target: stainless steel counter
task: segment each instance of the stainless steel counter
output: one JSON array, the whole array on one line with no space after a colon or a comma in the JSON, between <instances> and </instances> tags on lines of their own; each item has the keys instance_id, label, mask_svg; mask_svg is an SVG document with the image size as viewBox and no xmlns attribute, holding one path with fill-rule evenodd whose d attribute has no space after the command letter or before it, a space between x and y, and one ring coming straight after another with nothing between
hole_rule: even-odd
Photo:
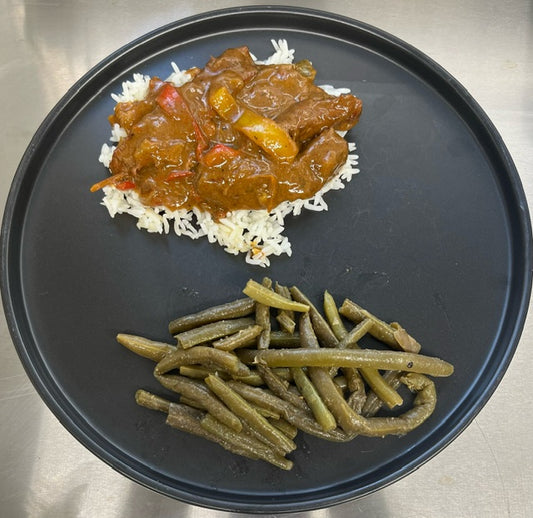
<instances>
[{"instance_id":1,"label":"stainless steel counter","mask_svg":"<svg viewBox=\"0 0 533 518\"><path fill-rule=\"evenodd\" d=\"M20 158L42 119L73 83L108 54L137 37L168 22L207 10L237 6L240 2L213 1L208 3L174 0L133 1L69 0L3 0L0 4L0 82L3 118L0 127L1 157L0 206L4 206L10 183ZM330 1L291 2L298 5L331 11L375 25L418 47L454 75L483 107L504 138L519 171L531 207L533 198L533 2L522 0L455 0L427 1L340 0ZM528 372L533 361L533 323L530 316L510 368L491 400L461 436L415 473L368 497L329 509L293 515L311 517L466 517L533 517L533 452L531 399L533 378ZM59 423L36 394L17 357L2 314L0 326L0 514L7 518L46 517L225 517L231 514L186 505L155 493L121 476L82 447Z\"/></svg>"}]
</instances>

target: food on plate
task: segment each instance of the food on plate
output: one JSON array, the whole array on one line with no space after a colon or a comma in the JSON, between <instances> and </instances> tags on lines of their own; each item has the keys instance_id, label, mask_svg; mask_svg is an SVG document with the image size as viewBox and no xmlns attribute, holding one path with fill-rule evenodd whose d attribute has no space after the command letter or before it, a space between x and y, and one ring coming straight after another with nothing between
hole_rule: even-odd
<instances>
[{"instance_id":1,"label":"food on plate","mask_svg":"<svg viewBox=\"0 0 533 518\"><path fill-rule=\"evenodd\" d=\"M283 40L274 44L275 54L261 63L244 47L228 49L219 56L211 58L203 69L196 68L180 71L174 64L174 72L167 80L135 74L133 82L124 83L122 93L113 97L117 103L110 118L114 146L104 145L99 160L109 168L111 175L91 186L93 191L104 189L104 205L112 216L123 211L138 218L138 227L153 232L168 232L172 221L175 233L195 238L206 235L211 242L217 241L230 253L246 252L247 262L268 266L270 254L291 253L290 242L282 235L284 218L288 213L299 214L303 208L322 210L328 208L321 196L329 189L342 188L355 171L356 157L350 153L353 149L342 136L358 122L362 109L362 101L348 91L314 84L316 72L308 59L293 63L293 52Z\"/></svg>"},{"instance_id":2,"label":"food on plate","mask_svg":"<svg viewBox=\"0 0 533 518\"><path fill-rule=\"evenodd\" d=\"M166 423L175 428L213 441L231 452L253 459L260 459L286 470L292 469L293 463L287 456L297 448L297 432L301 431L334 442L348 442L358 435L373 437L406 434L426 421L434 411L437 400L435 384L429 377L446 377L454 373L453 365L441 359L419 354L420 346L399 324L388 324L348 299L338 308L331 294L325 292L322 312L296 287L279 286L266 277L261 284L251 279L243 290L248 297L179 317L168 324L176 344L153 341L144 337L122 333L117 335L118 342L135 353L156 362L153 375L169 393L162 395L140 389L134 394L138 405L165 413ZM407 411L403 407L393 416L376 416L383 406L392 409L404 404L401 385L414 395ZM273 330L272 324L281 313L295 325ZM359 347L363 340L371 340L373 348ZM376 337L380 340L379 349L375 348Z\"/></svg>"}]
</instances>

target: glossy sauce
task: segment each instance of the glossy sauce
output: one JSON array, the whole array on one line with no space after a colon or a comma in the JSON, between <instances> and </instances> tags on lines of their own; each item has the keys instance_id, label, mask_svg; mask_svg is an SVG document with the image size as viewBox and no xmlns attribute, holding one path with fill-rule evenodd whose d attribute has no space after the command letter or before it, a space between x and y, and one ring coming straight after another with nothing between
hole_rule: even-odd
<instances>
[{"instance_id":1,"label":"glossy sauce","mask_svg":"<svg viewBox=\"0 0 533 518\"><path fill-rule=\"evenodd\" d=\"M118 144L109 167L117 184L135 189L146 206L164 206L170 209L197 207L219 218L229 211L244 209L272 209L284 201L311 198L346 160L348 152L347 143L334 130L349 130L358 120L362 107L361 101L352 95L330 96L313 84L315 72L308 61L292 65L255 65L246 47L226 50L219 58L212 58L203 70L191 69L192 80L178 88L153 77L147 97L142 101L118 103L110 120L112 124L117 123L128 132ZM292 161L280 160L263 150L228 121L219 116L209 103L209 93L222 86L226 87L240 106L273 121L297 143L298 153Z\"/></svg>"}]
</instances>

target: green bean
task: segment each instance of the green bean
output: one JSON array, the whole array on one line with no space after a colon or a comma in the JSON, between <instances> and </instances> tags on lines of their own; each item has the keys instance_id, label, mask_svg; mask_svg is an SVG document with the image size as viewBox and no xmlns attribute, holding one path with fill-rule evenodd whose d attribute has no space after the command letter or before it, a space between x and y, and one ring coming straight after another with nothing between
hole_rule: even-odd
<instances>
[{"instance_id":1,"label":"green bean","mask_svg":"<svg viewBox=\"0 0 533 518\"><path fill-rule=\"evenodd\" d=\"M361 414L366 417L372 417L380 410L383 404L383 400L373 391L370 391L367 396L366 400L361 410ZM400 378L404 375L401 371L385 371L382 376L384 380L392 389L396 390L401 384Z\"/></svg>"},{"instance_id":2,"label":"green bean","mask_svg":"<svg viewBox=\"0 0 533 518\"><path fill-rule=\"evenodd\" d=\"M366 367L361 367L359 371L370 387L387 405L390 409L403 403L401 396L384 380L377 369ZM339 344L339 348L346 348L359 349L357 342L373 325L372 319L365 318L355 326L345 337ZM350 373L347 373L351 378L354 376ZM346 372L346 368L343 370Z\"/></svg>"},{"instance_id":3,"label":"green bean","mask_svg":"<svg viewBox=\"0 0 533 518\"><path fill-rule=\"evenodd\" d=\"M256 345L257 349L268 349L270 342L271 325L270 316L270 307L260 301L256 301L256 309L255 318L256 324L262 327L262 331L258 336L256 340ZM265 277L262 282L261 288L271 291L272 282L269 278Z\"/></svg>"},{"instance_id":4,"label":"green bean","mask_svg":"<svg viewBox=\"0 0 533 518\"><path fill-rule=\"evenodd\" d=\"M339 311L345 317L355 322L359 322L366 318L371 319L374 325L370 328L369 333L382 342L394 349L404 350L401 345L397 340L395 336L395 329L369 312L352 301L345 299ZM419 344L416 342L411 344L411 348L406 351L415 353L419 352L420 348Z\"/></svg>"},{"instance_id":5,"label":"green bean","mask_svg":"<svg viewBox=\"0 0 533 518\"><path fill-rule=\"evenodd\" d=\"M242 363L236 355L229 352L217 350L211 347L203 346L198 346L185 350L179 349L165 356L161 361L157 363L154 372L157 374L164 374L172 370L185 365L201 365L223 370L237 376L246 376L250 374L248 367Z\"/></svg>"},{"instance_id":6,"label":"green bean","mask_svg":"<svg viewBox=\"0 0 533 518\"><path fill-rule=\"evenodd\" d=\"M382 437L389 434L399 435L403 435L417 427L425 421L433 412L435 408L437 397L434 382L425 376L417 373L408 373L401 378L401 382L405 384L411 391L417 392L413 405L413 407L398 417L371 417L366 420L368 424L368 430L364 435Z\"/></svg>"},{"instance_id":7,"label":"green bean","mask_svg":"<svg viewBox=\"0 0 533 518\"><path fill-rule=\"evenodd\" d=\"M358 433L361 429L363 425L363 421L361 417L356 414L339 392L327 369L322 366L308 366L308 374L313 384L327 407L333 415L336 421L346 433ZM331 352L335 352L335 349L320 349L309 315L303 315L300 319L300 332L302 345L302 349L292 351L306 355L324 351ZM286 365L290 367L302 367L306 365ZM337 365L332 364L325 367L334 367Z\"/></svg>"},{"instance_id":8,"label":"green bean","mask_svg":"<svg viewBox=\"0 0 533 518\"><path fill-rule=\"evenodd\" d=\"M296 325L294 311L291 311L283 309L279 309L276 318L281 328L285 331L292 335L296 329ZM292 299L289 289L285 286L283 286L276 282L275 287L275 292L279 294L288 299Z\"/></svg>"},{"instance_id":9,"label":"green bean","mask_svg":"<svg viewBox=\"0 0 533 518\"><path fill-rule=\"evenodd\" d=\"M295 286L290 288L291 294L295 300L309 307L309 312L314 331L321 344L325 347L334 348L338 346L338 340L327 322L318 310L306 296Z\"/></svg>"},{"instance_id":10,"label":"green bean","mask_svg":"<svg viewBox=\"0 0 533 518\"><path fill-rule=\"evenodd\" d=\"M258 459L257 455L252 454L249 449L243 447L237 443L230 443L227 441L222 441L220 437L211 433L203 427L201 423L206 414L203 412L192 409L182 404L172 404L169 410L166 422L171 427L216 443L217 443L232 453L254 459Z\"/></svg>"},{"instance_id":11,"label":"green bean","mask_svg":"<svg viewBox=\"0 0 533 518\"><path fill-rule=\"evenodd\" d=\"M135 399L138 404L146 408L163 412L168 413L171 401L161 397L142 389L138 389L135 394Z\"/></svg>"},{"instance_id":12,"label":"green bean","mask_svg":"<svg viewBox=\"0 0 533 518\"><path fill-rule=\"evenodd\" d=\"M278 445L283 451L288 452L293 451L296 447L293 441L289 439L276 429L262 416L243 398L237 393L226 383L213 375L209 375L205 380L210 389L224 402L229 409L233 411L236 415L258 431L268 440Z\"/></svg>"},{"instance_id":13,"label":"green bean","mask_svg":"<svg viewBox=\"0 0 533 518\"><path fill-rule=\"evenodd\" d=\"M179 317L171 322L168 327L171 336L187 330L220 320L238 318L253 314L255 307L255 301L247 297L227 303L205 309L196 313Z\"/></svg>"},{"instance_id":14,"label":"green bean","mask_svg":"<svg viewBox=\"0 0 533 518\"><path fill-rule=\"evenodd\" d=\"M216 369L210 368L210 369L202 366L196 365L184 365L179 367L179 374L186 377L195 379L199 379L204 380L207 375L213 373L217 372Z\"/></svg>"},{"instance_id":15,"label":"green bean","mask_svg":"<svg viewBox=\"0 0 533 518\"><path fill-rule=\"evenodd\" d=\"M243 292L251 298L263 304L276 308L290 310L298 312L305 312L309 311L309 307L307 305L287 299L284 297L263 286L255 281L249 279Z\"/></svg>"},{"instance_id":16,"label":"green bean","mask_svg":"<svg viewBox=\"0 0 533 518\"><path fill-rule=\"evenodd\" d=\"M396 322L392 322L390 325L394 330L393 334L395 339L398 343L402 350L406 351L415 352L419 352L422 346L410 335L407 332L400 324Z\"/></svg>"},{"instance_id":17,"label":"green bean","mask_svg":"<svg viewBox=\"0 0 533 518\"><path fill-rule=\"evenodd\" d=\"M257 336L264 330L260 325L252 325L240 330L236 333L230 335L215 341L212 344L215 348L226 351L231 351L238 348L253 345Z\"/></svg>"},{"instance_id":18,"label":"green bean","mask_svg":"<svg viewBox=\"0 0 533 518\"><path fill-rule=\"evenodd\" d=\"M300 340L299 333L289 334L283 331L272 331L270 335L270 347L286 347L284 348L293 347L300 347Z\"/></svg>"},{"instance_id":19,"label":"green bean","mask_svg":"<svg viewBox=\"0 0 533 518\"><path fill-rule=\"evenodd\" d=\"M334 299L330 293L326 290L324 293L324 303L323 303L325 315L330 327L337 339L337 340L341 341L348 333L339 313Z\"/></svg>"},{"instance_id":20,"label":"green bean","mask_svg":"<svg viewBox=\"0 0 533 518\"><path fill-rule=\"evenodd\" d=\"M186 349L235 333L241 330L254 325L254 319L245 317L232 320L222 320L191 329L175 335L178 343L181 348Z\"/></svg>"},{"instance_id":21,"label":"green bean","mask_svg":"<svg viewBox=\"0 0 533 518\"><path fill-rule=\"evenodd\" d=\"M179 374L180 374L189 378L204 380L209 374L215 374L215 373L223 379L230 379L232 376L215 368L207 368L203 366L193 365L186 365L179 367ZM260 386L264 384L262 377L256 372L249 371L249 374L242 376L233 375L233 378L248 384L256 386ZM283 376L288 369L279 368L281 369L275 369Z\"/></svg>"},{"instance_id":22,"label":"green bean","mask_svg":"<svg viewBox=\"0 0 533 518\"><path fill-rule=\"evenodd\" d=\"M291 371L296 384L299 390L306 401L317 421L324 431L330 431L336 428L337 424L333 416L326 406L312 383L301 368L295 367L291 369Z\"/></svg>"},{"instance_id":23,"label":"green bean","mask_svg":"<svg viewBox=\"0 0 533 518\"><path fill-rule=\"evenodd\" d=\"M155 361L159 361L167 354L176 350L175 346L166 343L154 341L143 337L129 334L120 333L115 337L119 343L138 355Z\"/></svg>"},{"instance_id":24,"label":"green bean","mask_svg":"<svg viewBox=\"0 0 533 518\"><path fill-rule=\"evenodd\" d=\"M367 334L372 327L373 323L371 319L365 318L360 322L351 330L350 330L340 342L338 347L341 349L350 348L358 348L357 342L366 334Z\"/></svg>"},{"instance_id":25,"label":"green bean","mask_svg":"<svg viewBox=\"0 0 533 518\"><path fill-rule=\"evenodd\" d=\"M236 433L207 414L201 421L201 426L224 444L238 447L247 451L249 455L257 459L261 459L285 470L289 470L293 467L293 462L274 452L263 443L253 437L243 433Z\"/></svg>"},{"instance_id":26,"label":"green bean","mask_svg":"<svg viewBox=\"0 0 533 518\"><path fill-rule=\"evenodd\" d=\"M347 434L338 429L333 430L329 432L325 432L315 420L310 412L306 412L268 392L263 389L246 385L236 381L229 381L228 385L245 399L251 403L280 412L282 417L288 422L302 431L320 438L336 442L347 442L353 438L353 434Z\"/></svg>"},{"instance_id":27,"label":"green bean","mask_svg":"<svg viewBox=\"0 0 533 518\"><path fill-rule=\"evenodd\" d=\"M417 354L398 351L321 349L315 350L293 349L276 349L278 350L257 351L256 356L256 362L262 362L271 367L328 367L332 366L345 367L369 367L378 369L395 370L425 374L438 377L450 376L453 372L453 366L444 360Z\"/></svg>"},{"instance_id":28,"label":"green bean","mask_svg":"<svg viewBox=\"0 0 533 518\"><path fill-rule=\"evenodd\" d=\"M193 400L186 397L182 395L180 395L179 402L184 405L196 409L205 411L206 410L204 405L196 400Z\"/></svg>"},{"instance_id":29,"label":"green bean","mask_svg":"<svg viewBox=\"0 0 533 518\"><path fill-rule=\"evenodd\" d=\"M294 440L296 438L298 431L297 427L294 426L284 419L277 417L279 418L268 418L269 422L275 427L279 429L285 435L290 439Z\"/></svg>"},{"instance_id":30,"label":"green bean","mask_svg":"<svg viewBox=\"0 0 533 518\"><path fill-rule=\"evenodd\" d=\"M361 389L353 391L348 397L347 400L348 405L353 409L356 414L360 414L366 400L366 392L363 385Z\"/></svg>"},{"instance_id":31,"label":"green bean","mask_svg":"<svg viewBox=\"0 0 533 518\"><path fill-rule=\"evenodd\" d=\"M178 393L189 399L197 402L202 405L205 409L221 422L238 432L242 430L242 424L239 418L232 412L217 398L211 393L205 384L179 375L157 375L156 373L155 377L165 388Z\"/></svg>"},{"instance_id":32,"label":"green bean","mask_svg":"<svg viewBox=\"0 0 533 518\"><path fill-rule=\"evenodd\" d=\"M277 376L270 368L258 363L257 368L259 373L268 387L275 395L301 409L308 410L308 406L301 396L288 390L288 383Z\"/></svg>"},{"instance_id":33,"label":"green bean","mask_svg":"<svg viewBox=\"0 0 533 518\"><path fill-rule=\"evenodd\" d=\"M276 317L276 319L282 329L292 335L294 332L296 328L296 322L289 316L284 312L280 312Z\"/></svg>"}]
</instances>

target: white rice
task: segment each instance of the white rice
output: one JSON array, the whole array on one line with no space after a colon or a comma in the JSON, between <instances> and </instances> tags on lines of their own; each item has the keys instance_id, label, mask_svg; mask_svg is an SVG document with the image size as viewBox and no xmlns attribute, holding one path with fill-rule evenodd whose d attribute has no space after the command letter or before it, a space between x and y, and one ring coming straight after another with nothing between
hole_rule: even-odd
<instances>
[{"instance_id":1,"label":"white rice","mask_svg":"<svg viewBox=\"0 0 533 518\"><path fill-rule=\"evenodd\" d=\"M111 217L125 213L137 218L137 228L151 232L168 234L171 229L179 236L186 236L194 240L206 236L210 243L218 243L226 252L236 255L243 252L247 263L265 267L270 265L269 256L285 254L292 256L291 244L284 234L284 218L290 214L299 215L303 209L314 211L323 211L329 209L323 197L327 191L342 189L359 170L357 166L358 157L355 153L355 143L349 143L349 155L346 162L331 180L322 187L312 198L282 203L269 213L265 210L238 210L227 214L225 218L215 222L210 214L197 209L189 210L184 209L172 211L164 207L146 207L139 200L137 193L133 190L123 191L113 187L105 187L102 203L107 209ZM133 81L127 81L122 84L122 94L111 94L114 102L141 100L147 95L150 77L142 74L133 74ZM258 64L277 64L292 63L294 50L289 48L286 40L272 41L275 52L263 62L252 56ZM166 80L178 87L191 79L190 75L185 71L181 71L175 63L170 63L173 71ZM105 166L109 166L115 146L104 143L98 160ZM117 143L126 135L126 131L117 124L112 127L110 142ZM347 88L337 89L330 85L322 85L321 87L332 96L350 92Z\"/></svg>"}]
</instances>

